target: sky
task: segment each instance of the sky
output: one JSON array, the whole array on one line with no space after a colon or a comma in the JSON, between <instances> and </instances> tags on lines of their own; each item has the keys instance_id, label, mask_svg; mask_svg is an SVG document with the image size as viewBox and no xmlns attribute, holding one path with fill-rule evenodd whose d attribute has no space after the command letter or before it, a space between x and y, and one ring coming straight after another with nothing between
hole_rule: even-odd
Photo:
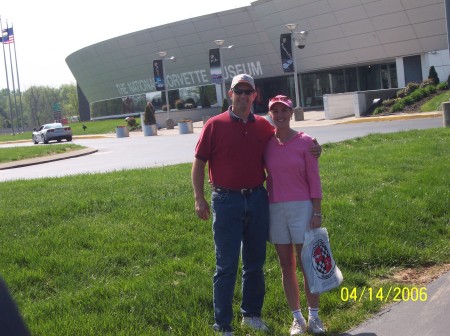
<instances>
[{"instance_id":1,"label":"sky","mask_svg":"<svg viewBox=\"0 0 450 336\"><path fill-rule=\"evenodd\" d=\"M4 45L10 90L13 90L9 50L11 46L15 89L18 89L18 78L21 91L26 91L31 85L57 87L63 84L75 84L76 82L65 61L66 57L76 51L90 45L115 37L144 29L199 16L250 5L255 0L195 0L191 1L181 0L154 0L150 1L138 0L115 1L97 0L70 0L66 1L48 0L5 0L0 3L0 16L3 29L13 26L19 79L16 74L16 64L14 54L14 44ZM0 89L5 89L7 85L3 50L0 50Z\"/></svg>"}]
</instances>

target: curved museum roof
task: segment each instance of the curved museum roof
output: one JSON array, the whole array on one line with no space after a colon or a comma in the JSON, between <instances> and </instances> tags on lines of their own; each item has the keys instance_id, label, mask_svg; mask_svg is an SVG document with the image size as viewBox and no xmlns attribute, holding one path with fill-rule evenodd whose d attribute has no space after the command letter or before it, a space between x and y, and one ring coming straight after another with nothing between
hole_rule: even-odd
<instances>
[{"instance_id":1,"label":"curved museum roof","mask_svg":"<svg viewBox=\"0 0 450 336\"><path fill-rule=\"evenodd\" d=\"M237 73L250 73L257 79L283 75L280 56L280 35L289 32L283 25L296 22L298 31L304 30L308 31L305 48L295 53L299 73L322 69L383 61L394 61L396 57L421 54L436 50L448 49L444 0L258 0L249 6L188 19L119 36L81 49L69 55L66 61L78 84L90 103L125 96L156 91L154 86L152 60L159 59L157 51L167 51L169 56L176 56L176 62L165 62L165 72L169 89L211 84L208 54L209 49L218 48L212 41L223 38L226 45L235 45L230 49L222 50L226 82Z\"/></svg>"}]
</instances>

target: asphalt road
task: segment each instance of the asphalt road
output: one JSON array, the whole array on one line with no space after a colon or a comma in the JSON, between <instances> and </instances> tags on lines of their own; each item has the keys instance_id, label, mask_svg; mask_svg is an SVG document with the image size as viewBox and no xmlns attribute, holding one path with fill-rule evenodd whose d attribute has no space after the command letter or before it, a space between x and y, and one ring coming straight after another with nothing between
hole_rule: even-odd
<instances>
[{"instance_id":1,"label":"asphalt road","mask_svg":"<svg viewBox=\"0 0 450 336\"><path fill-rule=\"evenodd\" d=\"M180 135L175 133L165 134L161 131L161 135L149 137L135 136L124 138L117 138L113 137L90 139L74 139L73 143L97 149L96 153L84 156L58 161L5 170L0 170L0 181L49 177L61 177L67 175L108 172L117 170L121 170L169 165L188 162L192 162L194 150L199 136L198 132ZM389 133L413 129L421 129L442 127L442 120L438 118L426 118L424 119L416 119L344 124L336 124L321 126L294 127L318 139L321 144L332 142L337 142L374 133ZM27 143L1 145L0 147L23 146L33 145L31 141ZM57 145L55 142L48 145Z\"/></svg>"}]
</instances>

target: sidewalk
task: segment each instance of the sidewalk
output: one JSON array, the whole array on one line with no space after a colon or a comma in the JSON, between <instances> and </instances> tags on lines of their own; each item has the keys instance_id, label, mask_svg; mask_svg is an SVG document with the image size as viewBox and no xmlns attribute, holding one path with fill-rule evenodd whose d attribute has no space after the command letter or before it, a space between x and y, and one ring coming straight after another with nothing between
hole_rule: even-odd
<instances>
[{"instance_id":1,"label":"sidewalk","mask_svg":"<svg viewBox=\"0 0 450 336\"><path fill-rule=\"evenodd\" d=\"M357 327L340 336L392 336L401 335L416 336L414 335L427 336L448 335L450 328L449 307L450 309L450 272L447 272L426 286L427 299L423 301L403 301L391 305L386 308L373 317ZM411 289L419 287L414 285Z\"/></svg>"}]
</instances>

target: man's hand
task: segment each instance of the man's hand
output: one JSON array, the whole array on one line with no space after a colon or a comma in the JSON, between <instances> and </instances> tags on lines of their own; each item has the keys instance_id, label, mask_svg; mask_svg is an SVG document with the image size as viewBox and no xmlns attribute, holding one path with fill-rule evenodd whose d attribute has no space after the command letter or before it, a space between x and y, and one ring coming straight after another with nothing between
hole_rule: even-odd
<instances>
[{"instance_id":1,"label":"man's hand","mask_svg":"<svg viewBox=\"0 0 450 336\"><path fill-rule=\"evenodd\" d=\"M203 197L202 199L196 200L195 203L195 211L198 217L203 220L208 220L210 216L210 210L209 206L207 202Z\"/></svg>"},{"instance_id":2,"label":"man's hand","mask_svg":"<svg viewBox=\"0 0 450 336\"><path fill-rule=\"evenodd\" d=\"M314 141L315 146L314 146L309 149L311 154L316 158L319 158L321 154L322 150L322 148L320 144L318 143L317 139L313 138L313 143Z\"/></svg>"},{"instance_id":3,"label":"man's hand","mask_svg":"<svg viewBox=\"0 0 450 336\"><path fill-rule=\"evenodd\" d=\"M209 219L210 215L210 211L209 206L205 198L204 193L204 179L205 175L204 171L205 171L206 162L199 159L195 158L193 163L191 175L192 179L192 183L194 191L195 207L195 211L197 215L200 219L205 220Z\"/></svg>"}]
</instances>

